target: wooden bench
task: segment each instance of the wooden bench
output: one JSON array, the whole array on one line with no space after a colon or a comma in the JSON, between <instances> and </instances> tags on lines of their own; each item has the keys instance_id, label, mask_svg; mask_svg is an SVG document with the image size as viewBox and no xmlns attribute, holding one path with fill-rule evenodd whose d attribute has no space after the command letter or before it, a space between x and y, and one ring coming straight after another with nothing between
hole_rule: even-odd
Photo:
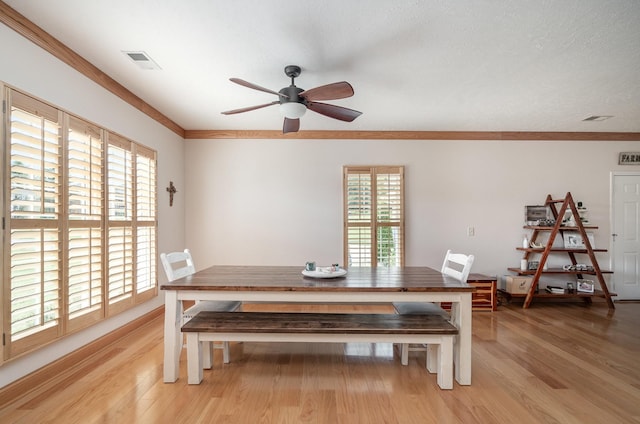
<instances>
[{"instance_id":1,"label":"wooden bench","mask_svg":"<svg viewBox=\"0 0 640 424\"><path fill-rule=\"evenodd\" d=\"M437 374L437 383L441 389L453 389L453 347L454 339L459 330L441 316L382 314L305 313L237 312L212 312L202 311L181 327L187 338L187 352L188 384L200 384L203 378L203 342L219 341L274 342L333 342L337 343L358 342L420 343L432 346L431 355L427 356L426 366L429 372Z\"/></svg>"}]
</instances>

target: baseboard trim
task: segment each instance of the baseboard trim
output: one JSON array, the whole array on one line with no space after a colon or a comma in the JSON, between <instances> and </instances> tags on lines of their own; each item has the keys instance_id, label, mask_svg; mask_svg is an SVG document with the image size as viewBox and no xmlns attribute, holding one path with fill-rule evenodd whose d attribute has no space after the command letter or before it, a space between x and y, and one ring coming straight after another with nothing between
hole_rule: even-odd
<instances>
[{"instance_id":1,"label":"baseboard trim","mask_svg":"<svg viewBox=\"0 0 640 424\"><path fill-rule=\"evenodd\" d=\"M102 351L109 345L124 337L133 331L149 323L164 313L164 306L161 306L97 339L70 353L50 363L28 375L0 389L0 410L8 404L26 396L42 387L55 378L59 378L63 374L84 361L93 355Z\"/></svg>"}]
</instances>

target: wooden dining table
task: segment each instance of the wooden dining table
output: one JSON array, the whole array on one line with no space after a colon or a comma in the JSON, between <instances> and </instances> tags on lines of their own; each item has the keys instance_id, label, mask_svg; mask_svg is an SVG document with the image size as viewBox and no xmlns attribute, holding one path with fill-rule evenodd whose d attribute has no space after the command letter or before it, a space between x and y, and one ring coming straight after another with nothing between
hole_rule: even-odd
<instances>
[{"instance_id":1,"label":"wooden dining table","mask_svg":"<svg viewBox=\"0 0 640 424\"><path fill-rule=\"evenodd\" d=\"M345 276L334 278L313 278L302 275L302 267L290 266L215 266L198 271L193 274L161 285L165 298L164 343L164 383L173 383L179 378L179 358L183 343L181 331L181 301L209 300L280 303L278 302L375 304L397 302L451 302L451 321L458 329L454 349L455 380L461 385L471 385L472 305L472 294L475 288L429 267L360 267L348 268Z\"/></svg>"}]
</instances>

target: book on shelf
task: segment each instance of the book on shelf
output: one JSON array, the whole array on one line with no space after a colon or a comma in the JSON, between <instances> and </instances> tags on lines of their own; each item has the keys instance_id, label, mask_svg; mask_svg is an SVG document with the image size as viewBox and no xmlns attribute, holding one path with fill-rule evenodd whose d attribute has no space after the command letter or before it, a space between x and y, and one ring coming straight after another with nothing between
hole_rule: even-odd
<instances>
[{"instance_id":1,"label":"book on shelf","mask_svg":"<svg viewBox=\"0 0 640 424\"><path fill-rule=\"evenodd\" d=\"M547 286L545 289L546 292L554 294L564 294L565 292L564 288L557 286Z\"/></svg>"}]
</instances>

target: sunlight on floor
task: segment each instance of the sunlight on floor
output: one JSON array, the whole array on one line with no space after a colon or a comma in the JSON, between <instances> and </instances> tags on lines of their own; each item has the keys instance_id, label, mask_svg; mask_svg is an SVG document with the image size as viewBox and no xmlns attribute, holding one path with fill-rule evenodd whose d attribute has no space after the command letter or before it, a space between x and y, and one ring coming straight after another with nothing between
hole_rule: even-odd
<instances>
[{"instance_id":1,"label":"sunlight on floor","mask_svg":"<svg viewBox=\"0 0 640 424\"><path fill-rule=\"evenodd\" d=\"M346 356L360 356L392 359L394 355L393 343L346 343L344 346L344 352Z\"/></svg>"}]
</instances>

